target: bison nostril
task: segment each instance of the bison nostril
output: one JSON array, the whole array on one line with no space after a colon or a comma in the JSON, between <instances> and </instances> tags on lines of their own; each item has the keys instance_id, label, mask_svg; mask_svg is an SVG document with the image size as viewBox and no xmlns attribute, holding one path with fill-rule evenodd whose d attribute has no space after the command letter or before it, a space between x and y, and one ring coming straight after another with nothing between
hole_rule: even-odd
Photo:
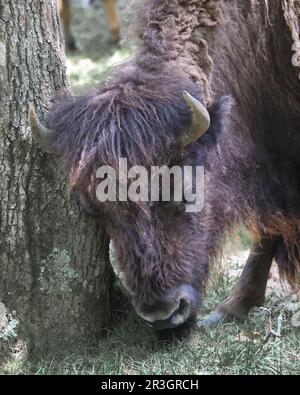
<instances>
[{"instance_id":1,"label":"bison nostril","mask_svg":"<svg viewBox=\"0 0 300 395\"><path fill-rule=\"evenodd\" d=\"M186 299L181 298L178 309L174 312L172 316L170 321L172 325L178 326L184 323L190 315L191 311L191 302Z\"/></svg>"},{"instance_id":2,"label":"bison nostril","mask_svg":"<svg viewBox=\"0 0 300 395\"><path fill-rule=\"evenodd\" d=\"M183 314L183 315L187 313L189 309L190 305L190 302L189 301L185 299L181 299L180 302L179 306L178 311L179 314Z\"/></svg>"}]
</instances>

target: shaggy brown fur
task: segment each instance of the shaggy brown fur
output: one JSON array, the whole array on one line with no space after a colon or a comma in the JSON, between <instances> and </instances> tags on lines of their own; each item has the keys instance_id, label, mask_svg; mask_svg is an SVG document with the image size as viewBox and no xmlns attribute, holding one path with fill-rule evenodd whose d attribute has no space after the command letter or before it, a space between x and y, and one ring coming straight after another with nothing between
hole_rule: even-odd
<instances>
[{"instance_id":1,"label":"shaggy brown fur","mask_svg":"<svg viewBox=\"0 0 300 395\"><path fill-rule=\"evenodd\" d=\"M71 185L90 212L103 216L129 286L137 297L150 304L162 293L182 282L189 283L199 290L199 296L196 304L200 302L210 265L218 256L225 233L239 223L244 223L252 232L255 238L278 237L276 257L282 273L294 282L299 278L300 212L299 196L300 190L300 95L298 75L291 62L293 54L291 50L297 28L293 15L297 15L296 2L289 1L219 0L149 0L137 2L139 21L137 32L141 40L141 48L135 58L117 70L105 84L80 98L64 98L51 109L51 121L53 128L59 133L55 146L63 151L71 170ZM153 164L204 165L206 172L206 187L205 206L201 214L186 214L183 206L172 203L115 203L99 204L95 197L95 170L101 164L117 166L119 157L128 157L129 165L140 164L148 167ZM178 138L191 118L191 112L181 97L184 90L211 105L210 109L212 124L205 136L182 152L177 145ZM232 95L236 104L231 108L232 101L223 95Z\"/></svg>"},{"instance_id":2,"label":"shaggy brown fur","mask_svg":"<svg viewBox=\"0 0 300 395\"><path fill-rule=\"evenodd\" d=\"M237 102L231 117L231 127L238 132L231 131L226 143L220 142L223 160L226 164L227 172L239 179L242 174L242 168L237 168L235 163L245 162L248 174L243 174L246 182L239 181L234 184L234 201L238 205L232 209L242 208L243 212L237 216L244 219L257 238L267 235L280 235L283 241L278 246L277 259L282 272L293 282L299 275L299 254L300 236L299 207L298 203L299 187L300 139L297 131L300 127L300 116L299 109L300 99L298 74L291 61L293 54L291 50L295 37L290 34L291 19L287 18L287 8L282 8L287 1L275 3L268 2L256 2L250 7L244 6L249 2L232 2L230 8L226 6L226 2L221 3L224 22L223 28L203 35L208 42L222 42L222 50L212 44L210 53L214 61L214 72L212 78L212 89L217 97L225 91L232 94ZM235 147L234 154L228 150L230 139ZM239 35L238 46L233 42L232 37ZM298 24L298 20L294 14L293 25ZM238 193L235 187L244 185ZM224 182L228 187L228 180L225 176ZM244 202L238 200L238 196L243 197ZM289 6L289 16L293 15ZM241 137L242 147L238 143ZM240 17L243 23L239 23Z\"/></svg>"}]
</instances>

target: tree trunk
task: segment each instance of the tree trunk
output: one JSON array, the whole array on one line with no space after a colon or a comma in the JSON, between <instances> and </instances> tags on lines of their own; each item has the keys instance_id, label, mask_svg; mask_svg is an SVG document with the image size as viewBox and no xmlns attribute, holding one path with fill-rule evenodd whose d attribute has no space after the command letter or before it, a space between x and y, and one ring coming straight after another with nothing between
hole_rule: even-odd
<instances>
[{"instance_id":1,"label":"tree trunk","mask_svg":"<svg viewBox=\"0 0 300 395\"><path fill-rule=\"evenodd\" d=\"M91 344L96 341L103 328L107 327L110 318L108 285L110 281L110 271L108 267L108 240L101 223L89 218L79 210L76 204L68 195L66 177L62 168L51 155L43 154L32 140L28 122L28 110L33 103L42 118L51 98L68 85L66 74L65 57L59 29L56 0L0 0L0 174L1 178L0 191L0 345L15 341L35 352L50 352L75 345Z\"/></svg>"}]
</instances>

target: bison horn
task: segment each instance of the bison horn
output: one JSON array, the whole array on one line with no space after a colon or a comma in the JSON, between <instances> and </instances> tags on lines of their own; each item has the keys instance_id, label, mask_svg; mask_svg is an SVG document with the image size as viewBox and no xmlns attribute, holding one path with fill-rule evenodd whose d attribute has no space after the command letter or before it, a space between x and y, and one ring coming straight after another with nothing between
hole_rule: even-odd
<instances>
[{"instance_id":1,"label":"bison horn","mask_svg":"<svg viewBox=\"0 0 300 395\"><path fill-rule=\"evenodd\" d=\"M48 153L59 154L59 152L52 147L53 141L54 143L56 133L52 130L45 127L39 120L36 114L34 107L33 106L30 110L30 122L32 134L34 138L41 148L44 151Z\"/></svg>"},{"instance_id":2,"label":"bison horn","mask_svg":"<svg viewBox=\"0 0 300 395\"><path fill-rule=\"evenodd\" d=\"M181 139L181 144L183 148L189 145L200 138L209 128L210 124L210 116L207 110L203 104L192 96L186 91L184 91L183 96L187 104L191 109L193 113L191 122L185 135Z\"/></svg>"}]
</instances>

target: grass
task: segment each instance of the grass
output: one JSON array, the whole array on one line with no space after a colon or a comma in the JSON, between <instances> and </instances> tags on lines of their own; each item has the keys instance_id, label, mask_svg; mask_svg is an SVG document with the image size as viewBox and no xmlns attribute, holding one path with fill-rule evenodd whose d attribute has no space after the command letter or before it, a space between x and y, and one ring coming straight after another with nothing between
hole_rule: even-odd
<instances>
[{"instance_id":1,"label":"grass","mask_svg":"<svg viewBox=\"0 0 300 395\"><path fill-rule=\"evenodd\" d=\"M290 292L281 287L275 272L269 286L266 306L268 310L262 310L260 314L253 314L252 318L245 323L235 323L227 324L215 329L195 331L189 340L168 345L160 343L151 329L143 325L132 311L114 329L96 348L83 350L67 356L42 357L34 363L25 360L16 352L0 363L0 374L36 374L40 375L53 374L82 374L86 375L101 374L142 374L146 375L159 374L275 374L300 374L300 332L291 323L292 312L296 304L295 295L288 296ZM124 42L121 47L113 48L109 46L107 33L105 27L103 11L85 11L85 18L82 18L82 11L75 13L74 31L80 46L83 50L68 57L68 67L74 92L78 94L84 92L87 88L100 82L106 75L111 66L122 61L132 54L133 49ZM232 292L238 274L246 258L250 242L249 236L242 230L238 230L236 240L231 240L228 246L228 257L221 268L214 272L200 316L203 316L212 310ZM276 320L283 313L283 324L281 338L270 337L266 342L266 335L270 330L270 322L275 330ZM97 29L102 23L103 31ZM123 9L126 2L122 1L121 5ZM124 20L124 26L128 23Z\"/></svg>"},{"instance_id":2,"label":"grass","mask_svg":"<svg viewBox=\"0 0 300 395\"><path fill-rule=\"evenodd\" d=\"M159 374L252 374L300 374L300 336L289 322L290 312L283 310L285 315L282 338L271 338L265 342L265 337L268 330L268 317L257 321L251 321L244 324L228 324L213 330L195 332L189 340L171 345L159 344L151 330L143 326L132 314L105 339L100 343L99 347L63 357L57 357L50 359L42 359L34 364L15 360L11 358L3 362L0 372L4 374L37 374L41 375L50 374L82 374L86 375L101 374L142 374L146 375ZM272 312L272 305L268 304Z\"/></svg>"}]
</instances>

